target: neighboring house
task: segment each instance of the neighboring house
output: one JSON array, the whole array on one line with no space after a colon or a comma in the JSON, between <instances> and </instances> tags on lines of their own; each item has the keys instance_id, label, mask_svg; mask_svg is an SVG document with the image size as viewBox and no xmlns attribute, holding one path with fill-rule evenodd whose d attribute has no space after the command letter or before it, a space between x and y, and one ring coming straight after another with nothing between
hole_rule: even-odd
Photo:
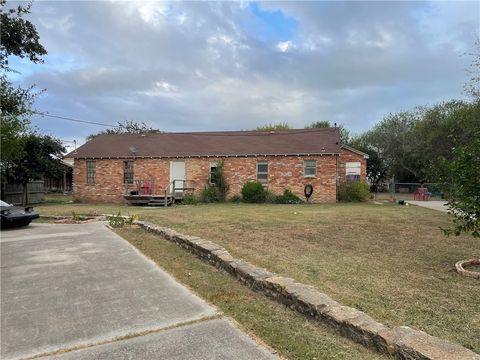
<instances>
[{"instance_id":1,"label":"neighboring house","mask_svg":"<svg viewBox=\"0 0 480 360\"><path fill-rule=\"evenodd\" d=\"M211 173L222 162L225 176L230 186L229 197L240 193L243 185L249 181L260 181L271 191L280 195L287 188L303 199L305 185L309 184L313 186L312 202L335 202L339 182L348 181L366 181L366 154L359 151L340 144L338 128L308 129L267 132L250 131L218 132L166 133L146 135L123 134L98 136L65 157L74 159L73 188L74 197L80 201L95 202L124 202L124 194L135 194L136 185L140 179L148 182L151 193L160 194L170 187L173 180L181 180L193 185L195 195L199 195L204 187L209 183Z\"/></svg>"}]
</instances>

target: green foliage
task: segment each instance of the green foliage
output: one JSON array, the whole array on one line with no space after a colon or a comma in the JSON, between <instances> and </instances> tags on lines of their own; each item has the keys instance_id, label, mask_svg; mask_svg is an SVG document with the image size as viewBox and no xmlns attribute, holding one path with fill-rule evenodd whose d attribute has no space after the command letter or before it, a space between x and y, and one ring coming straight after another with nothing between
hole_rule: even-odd
<instances>
[{"instance_id":1,"label":"green foliage","mask_svg":"<svg viewBox=\"0 0 480 360\"><path fill-rule=\"evenodd\" d=\"M266 200L266 192L262 184L258 182L252 181L245 183L241 191L243 200L248 203L264 203Z\"/></svg>"},{"instance_id":2,"label":"green foliage","mask_svg":"<svg viewBox=\"0 0 480 360\"><path fill-rule=\"evenodd\" d=\"M268 203L275 203L277 196L277 195L267 188L265 190L265 202Z\"/></svg>"},{"instance_id":3,"label":"green foliage","mask_svg":"<svg viewBox=\"0 0 480 360\"><path fill-rule=\"evenodd\" d=\"M305 126L305 129L322 128L330 128L331 126L329 121L315 121L317 122L313 122L309 125Z\"/></svg>"},{"instance_id":4,"label":"green foliage","mask_svg":"<svg viewBox=\"0 0 480 360\"><path fill-rule=\"evenodd\" d=\"M26 57L34 63L43 63L42 56L47 54L46 50L39 42L39 36L35 27L31 22L22 18L22 16L29 14L31 9L32 3L25 5L18 5L14 8L8 9L4 9L7 0L0 0L0 21L1 25L0 50L0 68L4 70L10 71L8 60L8 56L16 56L22 58Z\"/></svg>"},{"instance_id":5,"label":"green foliage","mask_svg":"<svg viewBox=\"0 0 480 360\"><path fill-rule=\"evenodd\" d=\"M386 171L387 176L394 176L397 181L410 182L422 182L437 181L430 171L430 165L440 158L450 159L452 155L452 148L468 144L472 135L480 128L480 102L469 103L462 101L453 100L428 107L418 107L411 111L402 112L388 115L371 130L361 136L362 145L359 149L371 154L376 153L377 158L376 171L372 177L374 178Z\"/></svg>"},{"instance_id":6,"label":"green foliage","mask_svg":"<svg viewBox=\"0 0 480 360\"><path fill-rule=\"evenodd\" d=\"M126 120L122 122L118 122L118 124L116 127L107 129L91 135L87 136L86 140L89 141L100 135L123 134L154 134L161 133L160 129L155 129L147 125L143 122L139 123L132 120Z\"/></svg>"},{"instance_id":7,"label":"green foliage","mask_svg":"<svg viewBox=\"0 0 480 360\"><path fill-rule=\"evenodd\" d=\"M450 159L440 158L434 166L434 170L443 186L444 193L448 201L448 207L450 211L454 216L454 229L442 229L447 236L453 234L457 236L466 233L476 238L480 238L480 129L476 133L472 134L472 138L469 144L455 148Z\"/></svg>"},{"instance_id":8,"label":"green foliage","mask_svg":"<svg viewBox=\"0 0 480 360\"><path fill-rule=\"evenodd\" d=\"M300 204L304 202L297 196L288 189L285 189L282 195L280 195L276 196L273 202L277 204Z\"/></svg>"},{"instance_id":9,"label":"green foliage","mask_svg":"<svg viewBox=\"0 0 480 360\"><path fill-rule=\"evenodd\" d=\"M198 203L198 202L194 195L192 194L187 194L183 197L182 202L182 204L187 205L194 205Z\"/></svg>"},{"instance_id":10,"label":"green foliage","mask_svg":"<svg viewBox=\"0 0 480 360\"><path fill-rule=\"evenodd\" d=\"M224 168L223 163L218 163L215 171L211 175L211 183L215 189L217 201L221 202L225 202L229 188L229 185L226 179L224 172Z\"/></svg>"},{"instance_id":11,"label":"green foliage","mask_svg":"<svg viewBox=\"0 0 480 360\"><path fill-rule=\"evenodd\" d=\"M122 216L120 211L116 214L118 215L114 215L109 218L109 225L112 227L117 228L122 227L125 225L126 221L126 219Z\"/></svg>"},{"instance_id":12,"label":"green foliage","mask_svg":"<svg viewBox=\"0 0 480 360\"><path fill-rule=\"evenodd\" d=\"M215 186L209 184L208 183L202 191L201 197L201 201L207 203L213 203L218 201L217 192Z\"/></svg>"},{"instance_id":13,"label":"green foliage","mask_svg":"<svg viewBox=\"0 0 480 360\"><path fill-rule=\"evenodd\" d=\"M279 131L292 129L288 123L284 122L279 122L281 123L269 123L262 126L257 127L256 130L257 131L266 131L264 132L271 131Z\"/></svg>"},{"instance_id":14,"label":"green foliage","mask_svg":"<svg viewBox=\"0 0 480 360\"><path fill-rule=\"evenodd\" d=\"M233 203L240 203L242 202L242 198L241 195L237 194L233 195L230 199L230 201Z\"/></svg>"},{"instance_id":15,"label":"green foliage","mask_svg":"<svg viewBox=\"0 0 480 360\"><path fill-rule=\"evenodd\" d=\"M217 202L225 202L227 194L229 189L229 185L225 177L223 163L219 163L215 171L211 174L211 178L209 182L205 187L202 192L201 198L202 202L210 203Z\"/></svg>"},{"instance_id":16,"label":"green foliage","mask_svg":"<svg viewBox=\"0 0 480 360\"><path fill-rule=\"evenodd\" d=\"M365 182L357 181L348 181L340 184L338 192L338 200L344 202L363 202L368 200L370 196L370 192L369 187Z\"/></svg>"}]
</instances>

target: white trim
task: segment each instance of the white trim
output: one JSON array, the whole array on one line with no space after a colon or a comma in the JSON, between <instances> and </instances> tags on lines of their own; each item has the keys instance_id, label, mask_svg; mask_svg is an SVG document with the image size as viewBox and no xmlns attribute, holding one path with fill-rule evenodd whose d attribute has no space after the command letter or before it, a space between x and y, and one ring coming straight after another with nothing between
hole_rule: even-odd
<instances>
[{"instance_id":1,"label":"white trim","mask_svg":"<svg viewBox=\"0 0 480 360\"><path fill-rule=\"evenodd\" d=\"M340 147L355 153L359 155L361 155L366 159L370 158L369 157L369 155L363 152L353 148L343 144Z\"/></svg>"}]
</instances>

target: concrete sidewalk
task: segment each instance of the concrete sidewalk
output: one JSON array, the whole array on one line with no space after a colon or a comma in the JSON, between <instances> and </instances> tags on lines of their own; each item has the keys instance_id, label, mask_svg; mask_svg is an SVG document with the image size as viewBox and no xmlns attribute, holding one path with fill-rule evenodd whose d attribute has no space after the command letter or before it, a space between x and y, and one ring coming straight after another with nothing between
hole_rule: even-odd
<instances>
[{"instance_id":1,"label":"concrete sidewalk","mask_svg":"<svg viewBox=\"0 0 480 360\"><path fill-rule=\"evenodd\" d=\"M103 358L128 359L184 359L203 358L268 359L274 357L243 334L213 308L193 294L137 251L133 246L109 230L101 223L74 225L32 224L28 228L1 231L1 359L15 359L77 348L87 348L63 354L57 358L70 359L99 359ZM115 341L118 337L132 336L130 340ZM148 335L142 335L146 331L155 331Z\"/></svg>"},{"instance_id":2,"label":"concrete sidewalk","mask_svg":"<svg viewBox=\"0 0 480 360\"><path fill-rule=\"evenodd\" d=\"M447 203L446 201L437 201L434 200L430 201L407 201L409 204L423 207L435 210L444 212L448 212Z\"/></svg>"}]
</instances>

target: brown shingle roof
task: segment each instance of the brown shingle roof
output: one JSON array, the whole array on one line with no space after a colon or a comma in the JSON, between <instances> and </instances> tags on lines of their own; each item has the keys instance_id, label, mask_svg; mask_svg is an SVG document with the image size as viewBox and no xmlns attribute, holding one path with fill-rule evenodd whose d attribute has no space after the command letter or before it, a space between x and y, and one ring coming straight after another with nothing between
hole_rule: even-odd
<instances>
[{"instance_id":1,"label":"brown shingle roof","mask_svg":"<svg viewBox=\"0 0 480 360\"><path fill-rule=\"evenodd\" d=\"M135 157L186 157L209 156L244 156L267 155L293 155L336 154L340 152L339 136L338 129L333 128L325 129L305 129L268 132L249 131L219 132L167 133L143 135L124 134L112 135L102 135L97 137L78 148L76 152L72 152L64 157L83 158L132 158L130 147L134 147L136 151Z\"/></svg>"}]
</instances>

